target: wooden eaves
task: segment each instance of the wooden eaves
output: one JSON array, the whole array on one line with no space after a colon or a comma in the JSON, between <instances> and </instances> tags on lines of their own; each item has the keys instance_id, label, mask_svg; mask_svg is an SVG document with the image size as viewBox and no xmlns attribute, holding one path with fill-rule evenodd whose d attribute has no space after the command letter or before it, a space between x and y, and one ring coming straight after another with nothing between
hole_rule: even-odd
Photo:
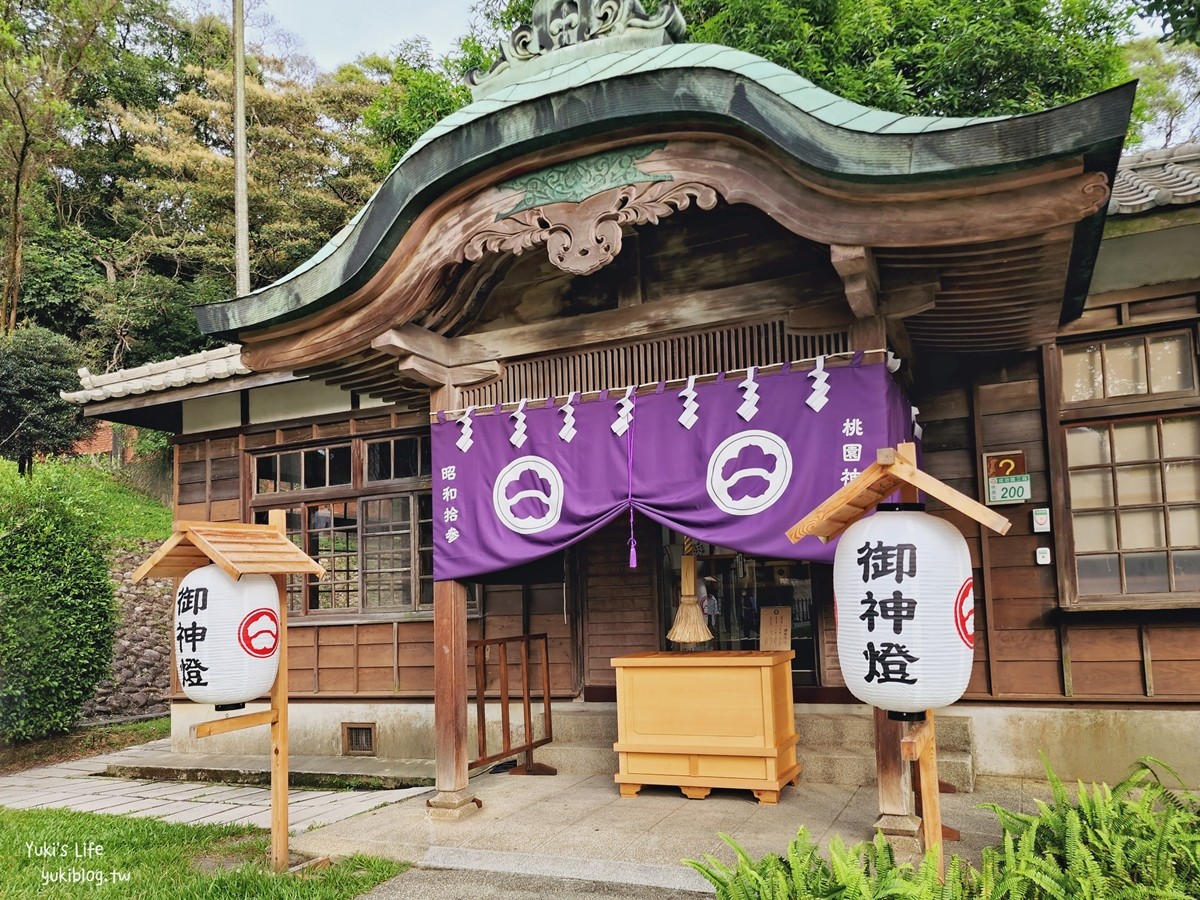
<instances>
[{"instance_id":1,"label":"wooden eaves","mask_svg":"<svg viewBox=\"0 0 1200 900\"><path fill-rule=\"evenodd\" d=\"M244 574L265 574L272 575L303 574L324 575L325 569L305 553L283 534L268 525L180 521L175 523L173 535L134 572L132 580L136 583L147 577L162 578L180 578L197 568L214 562L235 580Z\"/></svg>"}]
</instances>

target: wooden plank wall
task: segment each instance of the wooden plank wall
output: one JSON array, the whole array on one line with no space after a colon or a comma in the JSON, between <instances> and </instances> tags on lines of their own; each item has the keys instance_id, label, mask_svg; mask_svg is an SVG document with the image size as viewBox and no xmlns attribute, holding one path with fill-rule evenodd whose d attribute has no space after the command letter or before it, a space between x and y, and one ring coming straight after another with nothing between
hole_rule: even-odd
<instances>
[{"instance_id":1,"label":"wooden plank wall","mask_svg":"<svg viewBox=\"0 0 1200 900\"><path fill-rule=\"evenodd\" d=\"M585 697L589 688L596 687L615 690L615 674L610 662L612 657L640 651L661 649L660 636L665 630L658 619L657 571L659 556L659 526L638 516L635 533L638 544L638 567L629 569L629 521L624 515L585 541L581 554L584 577L584 675Z\"/></svg>"},{"instance_id":2,"label":"wooden plank wall","mask_svg":"<svg viewBox=\"0 0 1200 900\"><path fill-rule=\"evenodd\" d=\"M579 680L575 638L570 620L563 620L564 586L561 582L526 586L520 585L487 586L484 590L484 613L483 634L488 639L525 634L525 608L528 607L528 634L546 633L548 637L551 688L555 696L576 696L579 690ZM509 645L509 689L520 685L519 645ZM496 690L498 674L489 670L487 691ZM533 648L530 665L540 672L540 658ZM491 650L491 660L497 651Z\"/></svg>"},{"instance_id":3,"label":"wooden plank wall","mask_svg":"<svg viewBox=\"0 0 1200 900\"><path fill-rule=\"evenodd\" d=\"M175 499L174 506L176 519L219 522L242 522L241 487L242 455L238 436L177 443L175 447Z\"/></svg>"},{"instance_id":4,"label":"wooden plank wall","mask_svg":"<svg viewBox=\"0 0 1200 900\"><path fill-rule=\"evenodd\" d=\"M293 697L320 696L327 699L342 698L374 699L389 698L428 698L433 696L433 625L430 621L351 624L289 625L289 695ZM478 638L481 630L480 621L472 618L468 623L468 639ZM474 665L469 663L469 685L474 685Z\"/></svg>"},{"instance_id":5,"label":"wooden plank wall","mask_svg":"<svg viewBox=\"0 0 1200 900\"><path fill-rule=\"evenodd\" d=\"M1053 565L1036 565L1035 552L1039 546L1053 548L1053 534L1033 534L1031 509L1051 506L1051 477L1066 477L1048 458L1049 434L1043 402L1043 384L1038 356L1031 354L998 365L981 364L972 372L963 361L954 372L941 371L927 380L962 387L913 392L924 429L922 466L930 473L971 496L981 497L985 487L980 471L981 453L1017 449L1024 450L1032 483L1032 503L997 508L1013 522L1008 535L998 536L933 502L928 509L954 523L969 541L976 581L976 663L966 699L1133 702L1195 700L1200 693L1200 623L1192 611L1150 615L1135 610L1100 613L1061 612L1056 565L1071 565L1071 560L1055 560ZM1054 529L1070 525L1053 519Z\"/></svg>"}]
</instances>

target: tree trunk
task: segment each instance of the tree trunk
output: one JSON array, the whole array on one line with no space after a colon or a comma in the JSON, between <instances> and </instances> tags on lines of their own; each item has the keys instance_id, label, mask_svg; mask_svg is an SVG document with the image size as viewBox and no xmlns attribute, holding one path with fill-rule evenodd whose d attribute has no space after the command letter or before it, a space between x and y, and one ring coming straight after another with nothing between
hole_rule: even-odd
<instances>
[{"instance_id":1,"label":"tree trunk","mask_svg":"<svg viewBox=\"0 0 1200 900\"><path fill-rule=\"evenodd\" d=\"M27 138L17 156L12 188L7 254L4 269L4 286L0 306L0 333L10 334L15 330L22 275L22 256L25 221L22 208L23 198L22 190L29 166L29 143Z\"/></svg>"}]
</instances>

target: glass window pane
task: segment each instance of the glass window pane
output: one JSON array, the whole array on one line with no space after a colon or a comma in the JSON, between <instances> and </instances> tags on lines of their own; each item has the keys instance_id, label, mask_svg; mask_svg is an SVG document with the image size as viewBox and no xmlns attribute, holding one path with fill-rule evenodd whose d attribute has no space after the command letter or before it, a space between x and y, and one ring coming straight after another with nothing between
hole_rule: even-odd
<instances>
[{"instance_id":1,"label":"glass window pane","mask_svg":"<svg viewBox=\"0 0 1200 900\"><path fill-rule=\"evenodd\" d=\"M1190 417L1170 418L1164 419L1162 423L1163 431L1164 457L1183 457L1200 456L1200 417L1192 416Z\"/></svg>"},{"instance_id":2,"label":"glass window pane","mask_svg":"<svg viewBox=\"0 0 1200 900\"><path fill-rule=\"evenodd\" d=\"M276 456L272 455L257 457L255 462L256 472L256 492L261 493L271 493L277 490L276 477L277 479Z\"/></svg>"},{"instance_id":3,"label":"glass window pane","mask_svg":"<svg viewBox=\"0 0 1200 900\"><path fill-rule=\"evenodd\" d=\"M1145 509L1124 511L1120 512L1121 544L1122 549L1164 548L1166 545L1162 509Z\"/></svg>"},{"instance_id":4,"label":"glass window pane","mask_svg":"<svg viewBox=\"0 0 1200 900\"><path fill-rule=\"evenodd\" d=\"M1075 471L1070 473L1071 506L1077 509L1114 506L1114 502L1111 469Z\"/></svg>"},{"instance_id":5,"label":"glass window pane","mask_svg":"<svg viewBox=\"0 0 1200 900\"><path fill-rule=\"evenodd\" d=\"M391 467L390 442L374 442L367 445L367 473L366 477L368 481L377 481L388 480L392 478Z\"/></svg>"},{"instance_id":6,"label":"glass window pane","mask_svg":"<svg viewBox=\"0 0 1200 900\"><path fill-rule=\"evenodd\" d=\"M299 489L302 485L301 456L299 452L279 454L279 490L283 491Z\"/></svg>"},{"instance_id":7,"label":"glass window pane","mask_svg":"<svg viewBox=\"0 0 1200 900\"><path fill-rule=\"evenodd\" d=\"M1076 513L1073 517L1073 528L1077 552L1084 552L1117 550L1116 526L1114 513Z\"/></svg>"},{"instance_id":8,"label":"glass window pane","mask_svg":"<svg viewBox=\"0 0 1200 900\"><path fill-rule=\"evenodd\" d=\"M1193 462L1178 462L1165 464L1165 474L1167 498L1168 502L1183 502L1200 500L1200 464Z\"/></svg>"},{"instance_id":9,"label":"glass window pane","mask_svg":"<svg viewBox=\"0 0 1200 900\"><path fill-rule=\"evenodd\" d=\"M1125 466L1116 468L1118 498L1121 506L1162 502L1161 472L1157 465Z\"/></svg>"},{"instance_id":10,"label":"glass window pane","mask_svg":"<svg viewBox=\"0 0 1200 900\"><path fill-rule=\"evenodd\" d=\"M391 509L392 521L406 526L410 517L410 501L408 496L403 497L399 497L391 499Z\"/></svg>"},{"instance_id":11,"label":"glass window pane","mask_svg":"<svg viewBox=\"0 0 1200 900\"><path fill-rule=\"evenodd\" d=\"M351 449L349 445L329 448L329 485L350 484L352 479L351 468Z\"/></svg>"},{"instance_id":12,"label":"glass window pane","mask_svg":"<svg viewBox=\"0 0 1200 900\"><path fill-rule=\"evenodd\" d=\"M1062 353L1063 383L1063 398L1065 402L1078 402L1102 398L1102 371L1100 350L1098 344L1084 347L1063 348Z\"/></svg>"},{"instance_id":13,"label":"glass window pane","mask_svg":"<svg viewBox=\"0 0 1200 900\"><path fill-rule=\"evenodd\" d=\"M326 460L325 451L321 449L304 451L304 487L309 488L319 488L326 486Z\"/></svg>"},{"instance_id":14,"label":"glass window pane","mask_svg":"<svg viewBox=\"0 0 1200 900\"><path fill-rule=\"evenodd\" d=\"M1169 591L1168 566L1167 553L1149 553L1129 554L1124 557L1126 588L1127 593L1156 593Z\"/></svg>"},{"instance_id":15,"label":"glass window pane","mask_svg":"<svg viewBox=\"0 0 1200 900\"><path fill-rule=\"evenodd\" d=\"M394 471L396 479L417 477L420 472L420 463L418 442L416 438L399 438L394 441Z\"/></svg>"},{"instance_id":16,"label":"glass window pane","mask_svg":"<svg viewBox=\"0 0 1200 900\"><path fill-rule=\"evenodd\" d=\"M1158 458L1158 449L1156 421L1135 422L1115 424L1113 433L1116 460L1121 462L1154 459Z\"/></svg>"},{"instance_id":17,"label":"glass window pane","mask_svg":"<svg viewBox=\"0 0 1200 900\"><path fill-rule=\"evenodd\" d=\"M1175 587L1175 591L1200 591L1200 551L1193 550L1191 551L1178 551L1172 554Z\"/></svg>"},{"instance_id":18,"label":"glass window pane","mask_svg":"<svg viewBox=\"0 0 1200 900\"><path fill-rule=\"evenodd\" d=\"M1083 556L1077 559L1078 588L1081 595L1104 595L1121 593L1121 587L1119 571L1119 556L1113 555Z\"/></svg>"},{"instance_id":19,"label":"glass window pane","mask_svg":"<svg viewBox=\"0 0 1200 900\"><path fill-rule=\"evenodd\" d=\"M1193 366L1191 356L1191 342L1188 336L1183 333L1150 339L1150 391L1156 393L1187 390L1193 388Z\"/></svg>"},{"instance_id":20,"label":"glass window pane","mask_svg":"<svg viewBox=\"0 0 1200 900\"><path fill-rule=\"evenodd\" d=\"M1171 507L1169 511L1169 518L1171 546L1200 546L1200 506L1190 505L1189 506Z\"/></svg>"},{"instance_id":21,"label":"glass window pane","mask_svg":"<svg viewBox=\"0 0 1200 900\"><path fill-rule=\"evenodd\" d=\"M333 514L332 507L328 506L312 506L307 508L308 516L308 529L310 533L312 532L330 529L333 524Z\"/></svg>"},{"instance_id":22,"label":"glass window pane","mask_svg":"<svg viewBox=\"0 0 1200 900\"><path fill-rule=\"evenodd\" d=\"M421 459L420 474L424 476L431 476L432 465L431 440L429 436L425 436L420 439L420 453Z\"/></svg>"},{"instance_id":23,"label":"glass window pane","mask_svg":"<svg viewBox=\"0 0 1200 900\"><path fill-rule=\"evenodd\" d=\"M1066 429L1067 445L1069 465L1074 466L1083 466L1110 463L1108 427L1104 426L1086 426ZM1200 441L1200 429L1198 429L1198 441Z\"/></svg>"},{"instance_id":24,"label":"glass window pane","mask_svg":"<svg viewBox=\"0 0 1200 900\"><path fill-rule=\"evenodd\" d=\"M1123 341L1113 341L1104 343L1105 367L1105 396L1113 397L1147 393L1147 380L1145 350L1142 338Z\"/></svg>"},{"instance_id":25,"label":"glass window pane","mask_svg":"<svg viewBox=\"0 0 1200 900\"><path fill-rule=\"evenodd\" d=\"M419 518L422 520L431 520L433 515L432 504L432 493L423 493L418 496L418 504Z\"/></svg>"}]
</instances>

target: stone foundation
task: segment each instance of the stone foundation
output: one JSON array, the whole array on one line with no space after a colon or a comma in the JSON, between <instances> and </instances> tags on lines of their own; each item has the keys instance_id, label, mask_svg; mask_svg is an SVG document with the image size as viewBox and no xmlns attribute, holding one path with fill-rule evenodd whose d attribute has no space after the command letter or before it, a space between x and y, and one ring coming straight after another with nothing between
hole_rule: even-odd
<instances>
[{"instance_id":1,"label":"stone foundation","mask_svg":"<svg viewBox=\"0 0 1200 900\"><path fill-rule=\"evenodd\" d=\"M116 585L118 623L114 641L112 677L104 680L97 687L95 697L84 705L81 716L84 722L169 713L170 673L170 635L172 624L172 581L159 579L132 584L132 572L160 545L159 541L140 541L135 546L118 550L111 564L110 573Z\"/></svg>"}]
</instances>

